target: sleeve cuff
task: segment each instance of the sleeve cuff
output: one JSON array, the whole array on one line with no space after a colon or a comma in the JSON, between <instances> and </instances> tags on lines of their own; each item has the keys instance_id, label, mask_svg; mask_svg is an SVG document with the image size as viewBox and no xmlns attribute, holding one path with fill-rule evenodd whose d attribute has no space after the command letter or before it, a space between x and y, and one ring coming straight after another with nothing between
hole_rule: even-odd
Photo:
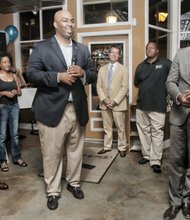
<instances>
[{"instance_id":1,"label":"sleeve cuff","mask_svg":"<svg viewBox=\"0 0 190 220\"><path fill-rule=\"evenodd\" d=\"M181 104L179 100L178 101L178 97L180 94L179 92L176 97L176 104L179 105Z\"/></svg>"},{"instance_id":2,"label":"sleeve cuff","mask_svg":"<svg viewBox=\"0 0 190 220\"><path fill-rule=\"evenodd\" d=\"M80 78L84 86L86 83L86 73L84 71L84 76L81 78Z\"/></svg>"},{"instance_id":3,"label":"sleeve cuff","mask_svg":"<svg viewBox=\"0 0 190 220\"><path fill-rule=\"evenodd\" d=\"M60 83L59 79L59 75L60 73L58 71L57 76L57 82Z\"/></svg>"}]
</instances>

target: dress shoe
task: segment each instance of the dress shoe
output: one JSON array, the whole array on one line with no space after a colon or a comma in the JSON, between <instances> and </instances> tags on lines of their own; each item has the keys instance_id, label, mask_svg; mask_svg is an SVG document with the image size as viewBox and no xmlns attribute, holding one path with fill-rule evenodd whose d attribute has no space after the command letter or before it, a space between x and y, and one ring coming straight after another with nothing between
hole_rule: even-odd
<instances>
[{"instance_id":1,"label":"dress shoe","mask_svg":"<svg viewBox=\"0 0 190 220\"><path fill-rule=\"evenodd\" d=\"M185 219L190 219L190 204L183 204L182 209L182 213Z\"/></svg>"},{"instance_id":2,"label":"dress shoe","mask_svg":"<svg viewBox=\"0 0 190 220\"><path fill-rule=\"evenodd\" d=\"M152 165L153 171L156 173L161 173L161 169L160 165Z\"/></svg>"},{"instance_id":3,"label":"dress shoe","mask_svg":"<svg viewBox=\"0 0 190 220\"><path fill-rule=\"evenodd\" d=\"M126 151L119 151L121 157L125 157L126 155Z\"/></svg>"},{"instance_id":4,"label":"dress shoe","mask_svg":"<svg viewBox=\"0 0 190 220\"><path fill-rule=\"evenodd\" d=\"M67 186L67 190L71 192L75 198L79 199L83 199L84 198L84 194L82 190L81 191L80 187L76 187L72 186L69 184Z\"/></svg>"},{"instance_id":5,"label":"dress shoe","mask_svg":"<svg viewBox=\"0 0 190 220\"><path fill-rule=\"evenodd\" d=\"M163 216L163 219L166 220L171 220L175 219L175 218L178 213L180 209L180 207L178 206L170 206L165 212Z\"/></svg>"},{"instance_id":6,"label":"dress shoe","mask_svg":"<svg viewBox=\"0 0 190 220\"><path fill-rule=\"evenodd\" d=\"M4 181L0 181L0 190L7 190L9 187Z\"/></svg>"},{"instance_id":7,"label":"dress shoe","mask_svg":"<svg viewBox=\"0 0 190 220\"><path fill-rule=\"evenodd\" d=\"M99 151L98 154L105 154L106 152L110 152L111 150L112 149L106 150L107 149L103 149Z\"/></svg>"},{"instance_id":8,"label":"dress shoe","mask_svg":"<svg viewBox=\"0 0 190 220\"><path fill-rule=\"evenodd\" d=\"M149 161L149 160L145 158L142 158L138 161L140 162L138 163L142 165L148 163Z\"/></svg>"},{"instance_id":9,"label":"dress shoe","mask_svg":"<svg viewBox=\"0 0 190 220\"><path fill-rule=\"evenodd\" d=\"M48 196L47 205L47 206L50 210L54 210L58 208L58 201L59 197L54 195L50 195L52 196Z\"/></svg>"}]
</instances>

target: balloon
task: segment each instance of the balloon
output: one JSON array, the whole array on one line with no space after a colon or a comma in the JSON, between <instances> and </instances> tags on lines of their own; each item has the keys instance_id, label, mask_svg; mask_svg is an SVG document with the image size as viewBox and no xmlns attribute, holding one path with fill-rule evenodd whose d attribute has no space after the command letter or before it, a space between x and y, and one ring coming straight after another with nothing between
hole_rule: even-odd
<instances>
[{"instance_id":1,"label":"balloon","mask_svg":"<svg viewBox=\"0 0 190 220\"><path fill-rule=\"evenodd\" d=\"M18 36L18 32L17 28L13 25L8 25L10 26L7 26L5 30L7 33L9 38L9 42L10 42L14 41L17 37Z\"/></svg>"}]
</instances>

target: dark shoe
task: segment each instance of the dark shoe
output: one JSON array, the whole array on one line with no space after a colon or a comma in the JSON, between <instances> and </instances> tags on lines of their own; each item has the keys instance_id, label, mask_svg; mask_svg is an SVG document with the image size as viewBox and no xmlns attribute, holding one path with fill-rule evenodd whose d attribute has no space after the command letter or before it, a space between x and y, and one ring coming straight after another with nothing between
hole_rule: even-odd
<instances>
[{"instance_id":1,"label":"dark shoe","mask_svg":"<svg viewBox=\"0 0 190 220\"><path fill-rule=\"evenodd\" d=\"M9 187L4 181L0 181L0 190L7 190Z\"/></svg>"},{"instance_id":2,"label":"dark shoe","mask_svg":"<svg viewBox=\"0 0 190 220\"><path fill-rule=\"evenodd\" d=\"M126 151L119 151L121 157L125 157L126 155Z\"/></svg>"},{"instance_id":3,"label":"dark shoe","mask_svg":"<svg viewBox=\"0 0 190 220\"><path fill-rule=\"evenodd\" d=\"M182 213L185 219L190 219L190 204L183 204L182 209Z\"/></svg>"},{"instance_id":4,"label":"dark shoe","mask_svg":"<svg viewBox=\"0 0 190 220\"><path fill-rule=\"evenodd\" d=\"M99 151L98 154L105 154L106 152L110 152L111 150L112 149L109 150L103 149Z\"/></svg>"},{"instance_id":5,"label":"dark shoe","mask_svg":"<svg viewBox=\"0 0 190 220\"><path fill-rule=\"evenodd\" d=\"M84 194L82 190L81 191L80 187L76 187L72 186L69 184L67 186L67 190L71 192L75 198L79 199L83 199L84 198Z\"/></svg>"},{"instance_id":6,"label":"dark shoe","mask_svg":"<svg viewBox=\"0 0 190 220\"><path fill-rule=\"evenodd\" d=\"M141 158L138 163L142 165L148 163L149 161L149 160L145 158Z\"/></svg>"},{"instance_id":7,"label":"dark shoe","mask_svg":"<svg viewBox=\"0 0 190 220\"><path fill-rule=\"evenodd\" d=\"M175 219L175 218L178 213L180 209L180 207L179 206L175 207L177 206L170 206L165 212L163 216L163 219L166 220L171 220Z\"/></svg>"},{"instance_id":8,"label":"dark shoe","mask_svg":"<svg viewBox=\"0 0 190 220\"><path fill-rule=\"evenodd\" d=\"M6 162L4 162L0 165L1 171L5 172L9 171L9 170L8 166Z\"/></svg>"},{"instance_id":9,"label":"dark shoe","mask_svg":"<svg viewBox=\"0 0 190 220\"><path fill-rule=\"evenodd\" d=\"M153 171L156 173L161 173L161 169L160 165L152 165Z\"/></svg>"},{"instance_id":10,"label":"dark shoe","mask_svg":"<svg viewBox=\"0 0 190 220\"><path fill-rule=\"evenodd\" d=\"M58 208L58 201L59 197L54 195L50 196L48 196L47 205L47 206L50 210L54 210Z\"/></svg>"},{"instance_id":11,"label":"dark shoe","mask_svg":"<svg viewBox=\"0 0 190 220\"><path fill-rule=\"evenodd\" d=\"M22 167L26 167L27 165L28 164L21 159L16 160L18 161L12 162L16 165L18 165Z\"/></svg>"}]
</instances>

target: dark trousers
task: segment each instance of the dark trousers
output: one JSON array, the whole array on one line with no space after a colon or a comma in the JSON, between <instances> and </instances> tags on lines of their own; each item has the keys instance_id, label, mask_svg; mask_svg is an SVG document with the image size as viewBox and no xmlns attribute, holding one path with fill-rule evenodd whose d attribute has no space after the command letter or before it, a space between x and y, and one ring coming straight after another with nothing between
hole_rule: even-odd
<instances>
[{"instance_id":1,"label":"dark trousers","mask_svg":"<svg viewBox=\"0 0 190 220\"><path fill-rule=\"evenodd\" d=\"M190 203L190 114L186 121L182 126L178 126L172 125L170 127L170 138L171 142L170 147L170 151L169 172L169 196L171 204L172 205L177 206L181 206L183 202L184 203Z\"/></svg>"}]
</instances>

